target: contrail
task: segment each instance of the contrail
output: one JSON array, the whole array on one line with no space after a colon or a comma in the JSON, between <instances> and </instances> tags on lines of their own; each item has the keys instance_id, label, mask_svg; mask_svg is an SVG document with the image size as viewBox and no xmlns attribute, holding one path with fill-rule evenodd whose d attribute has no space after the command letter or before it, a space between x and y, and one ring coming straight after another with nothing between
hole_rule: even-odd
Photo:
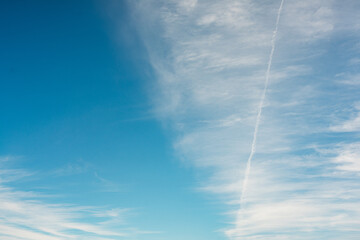
<instances>
[{"instance_id":1,"label":"contrail","mask_svg":"<svg viewBox=\"0 0 360 240\"><path fill-rule=\"evenodd\" d=\"M284 0L282 0L279 8L278 11L276 22L275 29L273 32L271 44L272 47L271 50L269 57L266 74L265 84L261 98L259 106L258 114L257 114L255 126L251 148L250 154L247 161L247 164L244 178L243 183L242 191L240 201L240 206L243 204L244 198L247 188L248 181L251 168L251 162L256 150L256 146L258 130L262 113L262 111L268 87L269 81L270 72L272 63L273 55L275 50L276 42L276 38L278 30L278 27L283 6L284 2Z\"/></svg>"}]
</instances>

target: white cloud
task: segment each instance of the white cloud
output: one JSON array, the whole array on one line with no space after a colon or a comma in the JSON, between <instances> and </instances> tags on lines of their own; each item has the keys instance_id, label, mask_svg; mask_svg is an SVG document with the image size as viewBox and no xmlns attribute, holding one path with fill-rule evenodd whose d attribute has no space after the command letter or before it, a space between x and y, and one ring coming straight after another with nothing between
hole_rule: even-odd
<instances>
[{"instance_id":1,"label":"white cloud","mask_svg":"<svg viewBox=\"0 0 360 240\"><path fill-rule=\"evenodd\" d=\"M92 168L91 164L88 163L80 159L80 160L74 162L68 163L66 165L59 168L54 171L53 174L57 176L64 176L69 175L80 174L84 173L90 169L91 168Z\"/></svg>"},{"instance_id":2,"label":"white cloud","mask_svg":"<svg viewBox=\"0 0 360 240\"><path fill-rule=\"evenodd\" d=\"M338 164L337 169L345 171L358 172L360 172L360 143L356 142L358 143L345 144L347 145L341 147L338 151L338 155L333 159L334 162Z\"/></svg>"},{"instance_id":3,"label":"white cloud","mask_svg":"<svg viewBox=\"0 0 360 240\"><path fill-rule=\"evenodd\" d=\"M330 0L305 0L301 1L287 1L284 10L283 23L283 27L288 31L287 34L294 34L297 39L305 41L311 41L315 40L319 38L325 37L334 30L334 25L335 21L332 6L334 1Z\"/></svg>"},{"instance_id":4,"label":"white cloud","mask_svg":"<svg viewBox=\"0 0 360 240\"><path fill-rule=\"evenodd\" d=\"M19 237L26 239L78 239L84 236L95 236L112 238L126 235L127 234L117 231L107 230L105 226L98 226L98 224L82 223L88 216L88 212L92 208L78 208L73 206L50 204L40 200L34 200L40 197L38 195L37 198L31 197L24 197L27 192L20 192L10 188L2 188L0 192L0 211L1 215L0 228L0 233L8 236ZM70 233L75 230L82 232L80 233Z\"/></svg>"},{"instance_id":5,"label":"white cloud","mask_svg":"<svg viewBox=\"0 0 360 240\"><path fill-rule=\"evenodd\" d=\"M191 11L192 10L196 7L197 1L198 0L185 0L183 1L179 1L178 3L180 7L187 11Z\"/></svg>"},{"instance_id":6,"label":"white cloud","mask_svg":"<svg viewBox=\"0 0 360 240\"><path fill-rule=\"evenodd\" d=\"M353 58L349 60L349 65L359 65L360 63L360 58Z\"/></svg>"},{"instance_id":7,"label":"white cloud","mask_svg":"<svg viewBox=\"0 0 360 240\"><path fill-rule=\"evenodd\" d=\"M358 113L353 119L345 121L345 122L340 125L334 126L333 125L330 129L333 131L338 132L356 132L360 131L360 113Z\"/></svg>"},{"instance_id":8,"label":"white cloud","mask_svg":"<svg viewBox=\"0 0 360 240\"><path fill-rule=\"evenodd\" d=\"M330 80L324 81L315 62L328 51L326 43L337 33L345 30L341 15L335 7L341 3L325 0L285 1L282 18L279 27L279 40L274 57L274 67L271 73L269 93L264 103L264 113L261 118L257 149L253 169L250 174L248 195L244 209L240 209L239 203L243 176L250 148L258 106L264 85L266 69L279 2L269 1L198 1L193 11L182 11L165 1L160 1L161 11L151 8L153 1L145 9L137 4L139 26L148 23L149 19L154 20L152 24L156 35L142 31L143 37L149 53L149 59L156 73L158 90L153 95L156 111L161 120L168 120L178 132L175 142L175 150L184 161L210 173L201 183L199 189L216 194L234 209L229 214L234 223L225 231L231 239L340 239L322 236L320 232L331 232L343 236L347 229L358 229L360 213L351 209L359 206L360 193L352 190L359 187L355 179L346 175L335 165L331 154L314 150L310 145L322 144L334 147L336 143L326 143L327 136L337 102L328 88ZM356 117L347 123L347 129L358 129ZM352 238L360 236L359 232L353 231ZM344 201L344 195L353 202Z\"/></svg>"},{"instance_id":9,"label":"white cloud","mask_svg":"<svg viewBox=\"0 0 360 240\"><path fill-rule=\"evenodd\" d=\"M338 76L344 78L338 82L340 82L340 83L352 86L359 86L360 84L360 74L345 74ZM355 64L354 62L351 63ZM344 75L346 76L343 76Z\"/></svg>"},{"instance_id":10,"label":"white cloud","mask_svg":"<svg viewBox=\"0 0 360 240\"><path fill-rule=\"evenodd\" d=\"M359 132L360 130L360 111L359 113L360 108L359 104L355 104L355 109L352 113L353 117L350 119L346 120L341 123L330 127L330 130L336 132Z\"/></svg>"},{"instance_id":11,"label":"white cloud","mask_svg":"<svg viewBox=\"0 0 360 240\"><path fill-rule=\"evenodd\" d=\"M54 197L50 198L46 194L42 194L31 191L26 191L18 190L13 187L6 186L5 184L12 184L17 180L33 175L24 170L16 169L6 168L6 164L2 164L0 174L0 239L7 239L61 240L70 239L119 239L119 237L127 237L134 232L127 229L121 230L119 223L114 228L113 222L122 223L125 215L126 211L121 209L109 209L97 207L79 206L68 204L62 204L50 203L50 200L54 201Z\"/></svg>"}]
</instances>

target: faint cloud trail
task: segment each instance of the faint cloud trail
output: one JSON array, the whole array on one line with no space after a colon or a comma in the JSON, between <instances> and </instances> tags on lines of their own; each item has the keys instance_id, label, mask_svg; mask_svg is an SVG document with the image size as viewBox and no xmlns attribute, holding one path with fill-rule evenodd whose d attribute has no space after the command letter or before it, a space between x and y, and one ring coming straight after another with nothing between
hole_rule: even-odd
<instances>
[{"instance_id":1,"label":"faint cloud trail","mask_svg":"<svg viewBox=\"0 0 360 240\"><path fill-rule=\"evenodd\" d=\"M268 64L266 74L265 84L261 98L259 106L258 114L257 114L255 126L251 148L250 154L248 158L247 163L243 184L240 200L240 207L242 206L244 201L244 197L246 193L249 176L251 168L251 162L256 150L256 146L258 130L262 113L262 111L266 94L268 88L270 72L272 63L273 55L275 50L276 42L276 38L278 30L278 27L283 6L284 2L284 0L282 0L279 8L278 11L276 22L275 29L273 33L271 44L272 48L269 57Z\"/></svg>"}]
</instances>

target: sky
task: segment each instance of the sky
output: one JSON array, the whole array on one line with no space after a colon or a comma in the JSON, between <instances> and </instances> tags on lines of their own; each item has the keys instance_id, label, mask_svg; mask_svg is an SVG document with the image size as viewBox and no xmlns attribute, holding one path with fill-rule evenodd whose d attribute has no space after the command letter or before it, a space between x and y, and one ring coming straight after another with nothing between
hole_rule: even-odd
<instances>
[{"instance_id":1,"label":"sky","mask_svg":"<svg viewBox=\"0 0 360 240\"><path fill-rule=\"evenodd\" d=\"M70 239L119 240L266 240L305 240L360 239L360 2L356 0L141 0L15 1L5 0L0 2L1 45L0 53L0 240L65 240Z\"/></svg>"}]
</instances>

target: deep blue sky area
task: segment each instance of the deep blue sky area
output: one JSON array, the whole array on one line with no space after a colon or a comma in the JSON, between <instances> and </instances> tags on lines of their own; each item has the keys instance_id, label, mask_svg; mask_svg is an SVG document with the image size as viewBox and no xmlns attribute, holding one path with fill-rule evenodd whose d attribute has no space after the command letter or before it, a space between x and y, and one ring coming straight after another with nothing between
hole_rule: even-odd
<instances>
[{"instance_id":1,"label":"deep blue sky area","mask_svg":"<svg viewBox=\"0 0 360 240\"><path fill-rule=\"evenodd\" d=\"M202 229L207 225L198 215L210 215L206 211L201 198L194 197L194 190L190 184L192 174L189 168L183 168L174 158L168 136L164 135L161 123L155 119L150 106L145 85L149 87L149 67L145 62L146 54L130 22L126 2L116 2L116 12L107 10L113 2L91 1L2 1L0 19L2 36L0 40L0 77L1 81L0 96L0 154L13 157L12 167L25 169L35 174L22 181L8 184L23 190L29 190L57 196L48 200L53 203L61 203L97 206L109 206L113 208L130 208L129 218L124 222L140 230L164 232L150 235L145 239L169 239L167 234L177 235L171 239L199 239L208 234ZM110 22L113 16L117 21L116 25ZM121 34L116 34L117 28L121 28ZM206 239L218 239L207 235Z\"/></svg>"}]
</instances>

